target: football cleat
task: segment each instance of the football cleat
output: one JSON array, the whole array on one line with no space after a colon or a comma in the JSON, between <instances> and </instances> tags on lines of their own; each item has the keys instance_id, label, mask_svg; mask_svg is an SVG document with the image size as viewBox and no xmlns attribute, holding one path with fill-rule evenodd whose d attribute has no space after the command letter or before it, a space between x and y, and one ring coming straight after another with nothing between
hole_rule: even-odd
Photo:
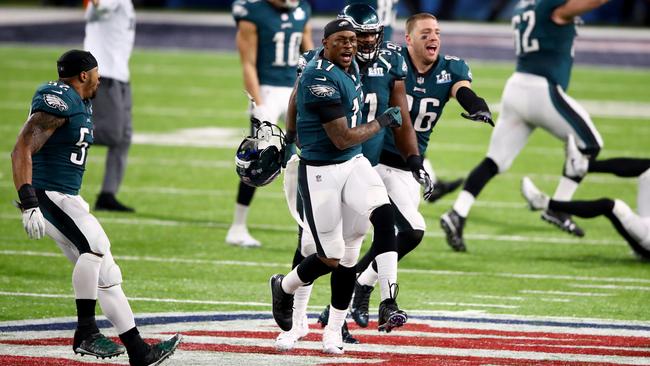
<instances>
[{"instance_id":1,"label":"football cleat","mask_svg":"<svg viewBox=\"0 0 650 366\"><path fill-rule=\"evenodd\" d=\"M525 176L522 180L521 185L521 192L524 197L528 203L530 210L542 210L547 208L549 201L549 197L537 188L529 177Z\"/></svg>"},{"instance_id":2,"label":"football cleat","mask_svg":"<svg viewBox=\"0 0 650 366\"><path fill-rule=\"evenodd\" d=\"M447 181L439 180L434 184L433 192L426 200L427 202L432 203L443 197L445 195L452 192L458 188L463 182L463 178L459 178L451 181Z\"/></svg>"},{"instance_id":3,"label":"football cleat","mask_svg":"<svg viewBox=\"0 0 650 366\"><path fill-rule=\"evenodd\" d=\"M401 327L407 322L408 318L407 314L398 307L396 300L399 288L397 283L392 283L390 287L391 296L383 300L379 305L378 328L380 332L384 331L387 333L391 332L393 328Z\"/></svg>"},{"instance_id":4,"label":"football cleat","mask_svg":"<svg viewBox=\"0 0 650 366\"><path fill-rule=\"evenodd\" d=\"M346 322L344 322L341 329L342 339L344 343L353 344L357 344L361 342L355 338L354 338L350 332ZM324 328L328 325L330 305L327 305L324 310L320 314L317 322Z\"/></svg>"},{"instance_id":5,"label":"football cleat","mask_svg":"<svg viewBox=\"0 0 650 366\"><path fill-rule=\"evenodd\" d=\"M463 230L465 223L465 218L462 217L452 209L441 216L440 221L441 228L443 229L446 234L446 240L449 246L456 252L465 252L466 248L463 237Z\"/></svg>"},{"instance_id":6,"label":"football cleat","mask_svg":"<svg viewBox=\"0 0 650 366\"><path fill-rule=\"evenodd\" d=\"M131 213L136 211L132 208L124 205L116 199L115 195L111 193L100 193L95 204L95 211L109 211Z\"/></svg>"},{"instance_id":7,"label":"football cleat","mask_svg":"<svg viewBox=\"0 0 650 366\"><path fill-rule=\"evenodd\" d=\"M288 351L294 348L297 341L306 336L309 332L308 319L306 314L301 321L293 323L293 328L289 331L281 332L277 337L275 343L275 348L279 351Z\"/></svg>"},{"instance_id":8,"label":"football cleat","mask_svg":"<svg viewBox=\"0 0 650 366\"><path fill-rule=\"evenodd\" d=\"M342 334L340 329L332 329L327 326L324 328L322 341L323 345L323 352L329 354L344 354L343 345Z\"/></svg>"},{"instance_id":9,"label":"football cleat","mask_svg":"<svg viewBox=\"0 0 650 366\"><path fill-rule=\"evenodd\" d=\"M374 286L362 285L355 281L354 295L351 308L351 313L352 317L357 325L364 328L368 326L369 318L369 303L372 292L374 290Z\"/></svg>"},{"instance_id":10,"label":"football cleat","mask_svg":"<svg viewBox=\"0 0 650 366\"><path fill-rule=\"evenodd\" d=\"M73 347L73 351L77 354L94 356L98 358L111 358L115 356L118 356L126 352L125 347L115 342L98 332L90 335L84 339L79 341L77 338L78 334L75 334L75 339Z\"/></svg>"},{"instance_id":11,"label":"football cleat","mask_svg":"<svg viewBox=\"0 0 650 366\"><path fill-rule=\"evenodd\" d=\"M569 214L546 209L546 210L542 212L541 217L543 220L548 222L554 225L564 231L572 235L579 237L583 237L585 234L584 230L581 228L574 222Z\"/></svg>"},{"instance_id":12,"label":"football cleat","mask_svg":"<svg viewBox=\"0 0 650 366\"><path fill-rule=\"evenodd\" d=\"M567 138L565 149L565 160L564 175L570 178L580 178L585 176L588 170L589 163L589 159L584 155L581 152L577 147L575 139L573 135L569 134Z\"/></svg>"},{"instance_id":13,"label":"football cleat","mask_svg":"<svg viewBox=\"0 0 650 366\"><path fill-rule=\"evenodd\" d=\"M226 238L226 242L231 245L245 247L249 248L254 247L260 247L261 243L250 235L245 225L232 225L229 229Z\"/></svg>"},{"instance_id":14,"label":"football cleat","mask_svg":"<svg viewBox=\"0 0 650 366\"><path fill-rule=\"evenodd\" d=\"M272 297L272 311L274 319L279 327L284 331L290 331L292 327L293 304L294 298L293 294L288 294L283 291L281 283L285 275L279 274L275 274L269 279Z\"/></svg>"},{"instance_id":15,"label":"football cleat","mask_svg":"<svg viewBox=\"0 0 650 366\"><path fill-rule=\"evenodd\" d=\"M141 359L130 359L129 362L130 366L152 366L161 364L165 360L169 358L174 352L180 343L182 338L182 336L178 333L169 339L150 346L148 353Z\"/></svg>"}]
</instances>

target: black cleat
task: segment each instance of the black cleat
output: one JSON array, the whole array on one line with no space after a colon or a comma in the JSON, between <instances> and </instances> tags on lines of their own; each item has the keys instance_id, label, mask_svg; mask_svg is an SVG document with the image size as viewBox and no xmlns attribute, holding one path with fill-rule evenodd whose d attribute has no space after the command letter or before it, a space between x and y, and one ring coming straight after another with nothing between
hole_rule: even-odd
<instances>
[{"instance_id":1,"label":"black cleat","mask_svg":"<svg viewBox=\"0 0 650 366\"><path fill-rule=\"evenodd\" d=\"M347 322L344 322L341 330L342 332L342 339L344 343L352 344L356 344L361 343L357 339L352 336L348 329ZM330 305L327 305L323 311L320 314L318 318L317 323L321 325L322 328L325 328L327 326L329 318Z\"/></svg>"},{"instance_id":2,"label":"black cleat","mask_svg":"<svg viewBox=\"0 0 650 366\"><path fill-rule=\"evenodd\" d=\"M446 239L449 246L456 252L465 252L466 248L463 237L463 230L465 222L465 218L462 217L452 209L441 216L440 221L441 228L443 229L446 234Z\"/></svg>"},{"instance_id":3,"label":"black cleat","mask_svg":"<svg viewBox=\"0 0 650 366\"><path fill-rule=\"evenodd\" d=\"M373 286L362 285L355 281L354 295L351 308L351 313L352 317L357 325L364 328L368 326L369 318L369 303L370 297L374 288Z\"/></svg>"},{"instance_id":4,"label":"black cleat","mask_svg":"<svg viewBox=\"0 0 650 366\"><path fill-rule=\"evenodd\" d=\"M130 359L129 362L130 366L151 366L158 365L171 356L181 342L182 336L178 333L169 339L150 346L148 353L141 359Z\"/></svg>"},{"instance_id":5,"label":"black cleat","mask_svg":"<svg viewBox=\"0 0 650 366\"><path fill-rule=\"evenodd\" d=\"M95 204L95 210L102 211L109 211L131 213L136 211L132 208L124 205L117 200L114 194L110 193L100 193Z\"/></svg>"},{"instance_id":6,"label":"black cleat","mask_svg":"<svg viewBox=\"0 0 650 366\"><path fill-rule=\"evenodd\" d=\"M320 314L318 318L317 323L321 325L321 328L325 328L327 326L328 322L329 315L330 305L327 305L324 309Z\"/></svg>"},{"instance_id":7,"label":"black cleat","mask_svg":"<svg viewBox=\"0 0 650 366\"><path fill-rule=\"evenodd\" d=\"M350 332L349 331L347 324L347 322L344 322L342 328L342 338L344 343L353 344L358 344L360 343L358 339L354 338Z\"/></svg>"},{"instance_id":8,"label":"black cleat","mask_svg":"<svg viewBox=\"0 0 650 366\"><path fill-rule=\"evenodd\" d=\"M390 297L382 301L379 306L378 329L380 332L384 331L388 334L394 328L401 327L407 322L408 318L407 314L398 307L396 299L399 289L397 282L390 285Z\"/></svg>"},{"instance_id":9,"label":"black cleat","mask_svg":"<svg viewBox=\"0 0 650 366\"><path fill-rule=\"evenodd\" d=\"M78 334L75 334L75 341L73 346L73 350L76 354L80 354L82 356L87 355L94 356L98 358L111 358L115 356L118 356L126 352L125 347L116 343L102 334L100 333L94 333L82 340L77 340Z\"/></svg>"},{"instance_id":10,"label":"black cleat","mask_svg":"<svg viewBox=\"0 0 650 366\"><path fill-rule=\"evenodd\" d=\"M548 222L554 225L564 231L572 235L579 237L584 237L585 233L583 229L578 226L572 219L570 215L566 213L558 212L547 209L541 213L541 217L543 220Z\"/></svg>"},{"instance_id":11,"label":"black cleat","mask_svg":"<svg viewBox=\"0 0 650 366\"><path fill-rule=\"evenodd\" d=\"M436 201L441 198L447 194L452 192L458 188L464 182L463 178L459 178L451 181L447 181L439 180L434 184L434 188L432 193L426 200L427 202L432 203Z\"/></svg>"},{"instance_id":12,"label":"black cleat","mask_svg":"<svg viewBox=\"0 0 650 366\"><path fill-rule=\"evenodd\" d=\"M292 319L294 295L285 293L282 289L281 285L284 275L280 274L275 274L269 279L272 297L272 311L274 319L280 328L284 331L289 331L292 327Z\"/></svg>"}]
</instances>

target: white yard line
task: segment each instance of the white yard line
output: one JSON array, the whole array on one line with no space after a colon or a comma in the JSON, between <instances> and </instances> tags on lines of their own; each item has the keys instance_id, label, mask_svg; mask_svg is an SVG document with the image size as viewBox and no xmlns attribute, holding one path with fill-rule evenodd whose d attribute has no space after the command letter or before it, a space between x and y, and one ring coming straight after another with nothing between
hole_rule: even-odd
<instances>
[{"instance_id":1,"label":"white yard line","mask_svg":"<svg viewBox=\"0 0 650 366\"><path fill-rule=\"evenodd\" d=\"M491 308L512 309L517 309L521 306L513 305L496 304L492 304L480 303L482 304L474 303L448 302L425 302L425 304L432 305L437 305L457 307L467 307L474 308L472 307L485 308Z\"/></svg>"},{"instance_id":2,"label":"white yard line","mask_svg":"<svg viewBox=\"0 0 650 366\"><path fill-rule=\"evenodd\" d=\"M609 285L593 285L573 284L569 284L570 287L580 288L597 289L619 290L636 291L650 291L650 286L631 286Z\"/></svg>"},{"instance_id":3,"label":"white yard line","mask_svg":"<svg viewBox=\"0 0 650 366\"><path fill-rule=\"evenodd\" d=\"M515 278L545 280L575 281L592 282L625 283L646 283L650 284L650 279L621 277L604 277L578 276L555 274L536 274L501 272L477 272L461 271L431 270L400 268L400 273L420 274L426 276L437 275L445 277L452 276L476 276L480 277L489 276L508 278ZM178 263L194 265L199 264L203 265L220 266L269 267L276 268L290 268L290 263L278 263L262 261L258 262L252 261L212 260L165 257L139 256L122 256L116 255L115 258L120 261L152 262L165 263ZM54 252L22 251L18 250L0 250L0 255L27 256L50 257L59 257L63 258L61 254ZM11 243L5 242L0 242L5 245Z\"/></svg>"},{"instance_id":4,"label":"white yard line","mask_svg":"<svg viewBox=\"0 0 650 366\"><path fill-rule=\"evenodd\" d=\"M609 297L615 294L609 293L601 293L579 292L555 291L530 290L520 290L519 293L530 294L555 295L567 296L588 297Z\"/></svg>"}]
</instances>

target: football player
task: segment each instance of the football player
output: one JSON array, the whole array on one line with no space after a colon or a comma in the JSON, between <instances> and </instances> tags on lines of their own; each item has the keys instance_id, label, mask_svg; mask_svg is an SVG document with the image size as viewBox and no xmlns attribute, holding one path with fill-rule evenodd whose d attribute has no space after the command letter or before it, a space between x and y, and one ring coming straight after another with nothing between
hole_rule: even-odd
<instances>
[{"instance_id":1,"label":"football player","mask_svg":"<svg viewBox=\"0 0 650 366\"><path fill-rule=\"evenodd\" d=\"M282 330L289 331L292 327L294 292L331 271L331 308L329 322L323 333L323 352L339 354L344 352L341 331L352 295L356 274L355 267L362 240L349 240L350 235L356 237L357 225L365 226L368 218L374 227L374 244L380 253L376 258L379 265L393 266L393 271L384 271L389 288L396 286L396 247L394 229L395 220L385 188L376 172L362 153L361 143L386 127L399 127L401 123L400 107L391 107L368 123L362 123L361 106L363 102L360 77L354 63L357 46L356 30L348 19L336 19L325 26L322 53L307 64L296 87L297 137L301 147L300 158L289 162L284 178L297 174L298 190L302 199L304 219L298 221L314 238L314 253L307 256L285 276L281 274L273 275L270 280L273 303L273 317ZM380 317L388 327L397 326L406 321L406 316L398 309L395 297L388 294L380 305Z\"/></svg>"},{"instance_id":2,"label":"football player","mask_svg":"<svg viewBox=\"0 0 650 366\"><path fill-rule=\"evenodd\" d=\"M603 160L589 160L580 154L572 134L567 141L567 157L565 165L566 176L582 178L588 172L610 173L623 177L639 177L637 203L638 213L634 213L626 203L617 199L604 198L588 201L563 201L552 199L538 189L528 177L523 178L521 188L522 193L532 210L540 210L551 209L558 212L568 213L580 217L591 218L603 215L608 218L620 235L625 239L636 254L644 260L650 260L650 159L618 158Z\"/></svg>"},{"instance_id":3,"label":"football player","mask_svg":"<svg viewBox=\"0 0 650 366\"><path fill-rule=\"evenodd\" d=\"M309 3L304 0L236 0L232 7L232 13L237 25L236 43L240 54L245 88L253 101L249 111L254 118L276 124L279 119L285 116L289 98L296 76L296 67L301 51L312 50L313 44L309 22L311 11ZM234 215L233 222L228 231L226 238L227 243L244 247L259 247L261 242L251 236L246 225L249 207L256 189L240 181ZM251 125L251 135L255 135L254 126Z\"/></svg>"},{"instance_id":4,"label":"football player","mask_svg":"<svg viewBox=\"0 0 650 366\"><path fill-rule=\"evenodd\" d=\"M470 120L493 125L490 111L485 101L471 89L472 76L468 64L458 57L440 54L441 41L439 24L433 15L426 13L419 13L408 18L406 24L406 47L397 49L406 61L408 66L405 87L411 121L416 134L420 156L425 154L432 131L442 114L444 106L451 98L455 98L466 111L462 116ZM377 169L387 188L389 196L397 212L397 227L398 259L402 258L418 246L424 236L425 221L418 209L420 199L417 185L412 184L408 172L408 164L400 156L393 131L387 130ZM377 265L373 259L374 253L372 249L359 261L357 268L360 274L355 285L355 292L351 310L355 322L365 328L368 324L368 305L370 296L378 279Z\"/></svg>"},{"instance_id":5,"label":"football player","mask_svg":"<svg viewBox=\"0 0 650 366\"><path fill-rule=\"evenodd\" d=\"M392 106L399 106L404 123L398 128L393 129L400 152L407 168L403 184L407 185L419 195L418 182L424 186L425 195L432 193L433 185L423 167L415 136L408 112L404 83L407 70L407 65L402 55L396 51L396 46L389 43L382 43L383 35L383 27L377 14L371 6L364 4L354 4L344 7L338 18L347 19L353 24L357 37L357 51L355 59L360 71L364 102L361 109L361 124L373 121L376 116L383 113ZM293 327L290 331L283 332L276 338L276 348L283 350L292 349L298 339L305 336L309 331L306 318L307 304L312 285L300 288L295 292ZM362 153L374 167L378 164L384 141L385 131L381 130L362 144ZM294 256L294 267L306 256L315 252L315 245L310 232L306 231L300 234L299 246ZM356 231L346 236L346 241L361 243L371 223L367 219L364 225L359 224ZM304 64L316 57L323 50L317 49L303 54L300 65ZM351 337L344 322L342 333L345 343L356 343L355 339ZM328 324L329 312L324 312L320 321L324 327ZM390 297L390 288L383 286L384 290L383 299Z\"/></svg>"},{"instance_id":6,"label":"football player","mask_svg":"<svg viewBox=\"0 0 650 366\"><path fill-rule=\"evenodd\" d=\"M440 224L446 235L447 242L454 251L466 251L466 245L463 238L463 230L470 210L476 198L487 183L496 175L507 170L526 143L530 134L539 126L564 142L569 134L575 135L581 151L595 159L604 143L585 109L565 93L568 87L573 60L573 44L576 33L577 16L603 5L608 0L522 0L515 6L512 21L515 33L515 49L517 56L516 72L508 79L503 92L501 111L497 125L492 134L487 156L469 175L451 210L441 216ZM567 214L548 209L543 211L542 218L572 235L583 236L585 232L575 224ZM561 178L553 197L557 200L570 200L581 179L567 177L565 173Z\"/></svg>"},{"instance_id":7,"label":"football player","mask_svg":"<svg viewBox=\"0 0 650 366\"><path fill-rule=\"evenodd\" d=\"M364 4L374 8L383 26L383 39L387 41L392 41L393 27L396 21L398 0L347 0L346 3L350 5L355 4Z\"/></svg>"},{"instance_id":8,"label":"football player","mask_svg":"<svg viewBox=\"0 0 650 366\"><path fill-rule=\"evenodd\" d=\"M18 136L17 141L11 154L14 183L20 200L17 204L22 212L23 226L30 238L39 239L46 235L52 238L74 266L72 277L78 319L72 347L75 353L105 358L119 355L127 351L131 366L140 366L157 364L171 355L181 341L181 336L177 334L165 341L150 346L140 336L128 301L121 287L122 277L120 269L112 257L109 240L99 222L89 211L89 205L79 194L89 148L93 142L92 106L90 101L96 94L99 83L99 74L96 60L89 51L71 50L62 55L57 62L59 80L49 82L39 87L33 97L29 116ZM124 346L119 345L100 333L95 321L95 310L97 299L104 314L115 327Z\"/></svg>"}]
</instances>

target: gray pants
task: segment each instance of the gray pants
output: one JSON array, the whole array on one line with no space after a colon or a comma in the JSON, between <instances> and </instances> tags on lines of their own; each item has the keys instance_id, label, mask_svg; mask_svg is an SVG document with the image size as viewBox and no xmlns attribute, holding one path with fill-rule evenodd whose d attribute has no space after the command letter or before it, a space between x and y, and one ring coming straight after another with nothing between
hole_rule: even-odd
<instances>
[{"instance_id":1,"label":"gray pants","mask_svg":"<svg viewBox=\"0 0 650 366\"><path fill-rule=\"evenodd\" d=\"M93 105L94 139L95 144L107 146L108 150L105 165L105 173L101 192L116 194L123 179L127 164L127 158L132 136L132 119L131 115L132 105L132 100L130 84L108 78L102 77Z\"/></svg>"}]
</instances>

